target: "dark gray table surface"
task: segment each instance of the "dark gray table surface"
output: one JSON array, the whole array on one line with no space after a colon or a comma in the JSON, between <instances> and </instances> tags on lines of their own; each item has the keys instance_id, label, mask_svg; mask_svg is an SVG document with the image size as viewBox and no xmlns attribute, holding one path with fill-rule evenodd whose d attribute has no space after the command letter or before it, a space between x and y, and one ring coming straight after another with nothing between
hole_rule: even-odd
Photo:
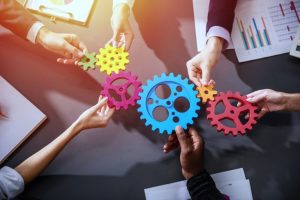
<instances>
[{"instance_id":1,"label":"dark gray table surface","mask_svg":"<svg viewBox=\"0 0 300 200\"><path fill-rule=\"evenodd\" d=\"M178 158L178 151L165 156L161 149L168 136L155 133L140 120L135 107L127 111L116 112L108 128L85 131L73 140L38 179L27 186L22 198L48 200L57 199L144 199L144 188L183 180ZM76 67L60 65L55 62L56 56L26 42L8 33L0 31L0 74L48 116L48 120L3 164L13 167L51 141L72 123L81 112L95 103L105 76L96 71L87 73ZM242 167L250 180L254 199L300 199L297 191L300 179L299 165L300 141L300 114L291 112L271 113L264 117L247 136L234 138L224 136L211 127L202 112L195 125L199 127L206 142L205 165L209 172L214 173ZM164 72L171 72L187 75L184 63L196 53L196 41L192 5L191 1L152 0L150 1L137 1L134 10L134 16L131 20L136 34L135 40L130 52L130 61L129 70L138 76L144 83L155 75ZM286 54L244 63L238 63L234 51L230 50L225 52L213 73L219 91L240 91L243 95L258 89L268 88L288 92L300 92L300 60ZM96 51L108 41L111 35L109 20L111 12L111 1L97 1L88 27L75 26L61 22L52 25L48 19L38 16L51 29L62 32L73 32L79 35L92 51Z\"/></svg>"}]
</instances>

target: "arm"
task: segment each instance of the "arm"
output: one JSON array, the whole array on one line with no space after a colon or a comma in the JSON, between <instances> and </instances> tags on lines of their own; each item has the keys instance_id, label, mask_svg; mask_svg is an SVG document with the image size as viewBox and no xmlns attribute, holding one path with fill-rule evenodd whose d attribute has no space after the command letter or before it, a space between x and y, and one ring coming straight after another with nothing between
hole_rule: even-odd
<instances>
[{"instance_id":1,"label":"arm","mask_svg":"<svg viewBox=\"0 0 300 200\"><path fill-rule=\"evenodd\" d=\"M131 26L129 22L129 17L131 13L131 10L134 4L134 0L114 0L113 3L113 13L111 19L111 26L113 31L113 35L108 44L111 44L115 47L120 47L124 45L126 50L128 51L129 50L131 45L134 38L134 34L132 30Z\"/></svg>"},{"instance_id":2,"label":"arm","mask_svg":"<svg viewBox=\"0 0 300 200\"><path fill-rule=\"evenodd\" d=\"M64 64L74 64L84 56L83 50L87 48L84 43L80 41L77 35L73 34L63 34L55 33L49 30L22 6L14 0L0 0L0 24L9 29L17 35L25 39L27 39L33 43L37 43L43 46L47 50L63 56L63 58L59 58L57 61Z\"/></svg>"},{"instance_id":3,"label":"arm","mask_svg":"<svg viewBox=\"0 0 300 200\"><path fill-rule=\"evenodd\" d=\"M215 83L211 78L211 72L214 67L218 62L220 58L222 50L227 46L230 40L230 34L232 27L234 16L234 11L236 4L237 0L228 0L224 1L216 0L211 0L210 3L208 16L207 29L207 42L202 52L201 52L188 61L186 65L187 67L189 77L191 81L199 87L203 86L214 85Z\"/></svg>"},{"instance_id":4,"label":"arm","mask_svg":"<svg viewBox=\"0 0 300 200\"><path fill-rule=\"evenodd\" d=\"M208 40L211 37L218 37L225 40L225 44L227 45L229 43L230 39L230 34L232 29L234 18L234 12L237 2L237 0L228 0L224 1L216 0L210 0L209 10L208 15L208 21L206 26L207 36Z\"/></svg>"},{"instance_id":5,"label":"arm","mask_svg":"<svg viewBox=\"0 0 300 200\"><path fill-rule=\"evenodd\" d=\"M260 110L258 118L260 118L269 112L285 110L290 111L300 111L300 93L291 94L282 92L278 92L270 89L262 89L264 90L259 90L251 93L247 95L247 100L248 102L257 104L260 108Z\"/></svg>"},{"instance_id":6,"label":"arm","mask_svg":"<svg viewBox=\"0 0 300 200\"><path fill-rule=\"evenodd\" d=\"M0 24L9 29L17 35L25 39L26 39L28 33L30 29L38 20L25 9L24 8L24 7L14 0L0 0Z\"/></svg>"},{"instance_id":7,"label":"arm","mask_svg":"<svg viewBox=\"0 0 300 200\"><path fill-rule=\"evenodd\" d=\"M55 158L70 141L83 130L93 128L105 127L107 124L113 113L113 110L109 109L106 103L108 98L100 98L97 104L86 111L82 115L64 132L52 142L42 149L27 159L14 169L23 177L25 184L28 183L38 176Z\"/></svg>"},{"instance_id":8,"label":"arm","mask_svg":"<svg viewBox=\"0 0 300 200\"><path fill-rule=\"evenodd\" d=\"M220 200L225 200L224 196L220 193L216 187L214 182L210 175L204 170L203 165L203 158L204 142L203 140L194 128L190 128L186 134L181 126L176 128L176 133L169 136L167 144L165 144L163 149L166 154L179 146L181 150L180 155L180 164L181 162L183 176L187 179L187 187L191 196L193 200L205 200L209 199Z\"/></svg>"}]
</instances>

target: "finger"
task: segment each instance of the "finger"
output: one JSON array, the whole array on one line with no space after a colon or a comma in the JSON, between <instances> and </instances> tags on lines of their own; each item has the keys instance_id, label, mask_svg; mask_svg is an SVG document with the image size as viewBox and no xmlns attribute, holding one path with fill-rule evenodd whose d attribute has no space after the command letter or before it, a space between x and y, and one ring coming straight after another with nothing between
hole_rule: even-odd
<instances>
[{"instance_id":1,"label":"finger","mask_svg":"<svg viewBox=\"0 0 300 200\"><path fill-rule=\"evenodd\" d=\"M118 44L121 40L121 32L118 30L114 31L114 32L112 40L112 45L113 47L117 47Z\"/></svg>"},{"instance_id":2,"label":"finger","mask_svg":"<svg viewBox=\"0 0 300 200\"><path fill-rule=\"evenodd\" d=\"M177 126L175 129L175 130L179 144L180 144L182 151L183 152L187 152L190 147L190 141L189 141L187 136L182 127L181 126Z\"/></svg>"},{"instance_id":3,"label":"finger","mask_svg":"<svg viewBox=\"0 0 300 200\"><path fill-rule=\"evenodd\" d=\"M108 107L106 114L106 116L109 120L111 118L115 111L115 109L114 108L110 108L107 104L107 109Z\"/></svg>"},{"instance_id":4,"label":"finger","mask_svg":"<svg viewBox=\"0 0 300 200\"><path fill-rule=\"evenodd\" d=\"M268 113L268 111L264 109L260 110L260 112L258 114L257 119L259 119L263 117L264 115Z\"/></svg>"},{"instance_id":5,"label":"finger","mask_svg":"<svg viewBox=\"0 0 300 200\"><path fill-rule=\"evenodd\" d=\"M246 94L247 98L251 98L260 94L265 90L258 90L256 91L255 91L251 93L250 92L247 96Z\"/></svg>"},{"instance_id":6,"label":"finger","mask_svg":"<svg viewBox=\"0 0 300 200\"><path fill-rule=\"evenodd\" d=\"M204 86L208 86L209 84L209 82L211 78L210 69L209 71L207 67L202 67L202 77L201 82Z\"/></svg>"},{"instance_id":7,"label":"finger","mask_svg":"<svg viewBox=\"0 0 300 200\"><path fill-rule=\"evenodd\" d=\"M69 42L72 45L76 47L82 51L83 52L86 48L87 50L87 47L80 39L77 35L73 34L62 34L65 40Z\"/></svg>"},{"instance_id":8,"label":"finger","mask_svg":"<svg viewBox=\"0 0 300 200\"><path fill-rule=\"evenodd\" d=\"M213 85L211 86L215 87L216 83L213 79L211 79L208 84L209 85Z\"/></svg>"},{"instance_id":9,"label":"finger","mask_svg":"<svg viewBox=\"0 0 300 200\"><path fill-rule=\"evenodd\" d=\"M73 48L72 53L72 55L76 57L81 58L84 56L83 50L88 48L86 46L83 42L81 42L78 36L74 34L62 34L63 38L66 40L69 45L73 47L72 50ZM69 53L71 53L70 51Z\"/></svg>"},{"instance_id":10,"label":"finger","mask_svg":"<svg viewBox=\"0 0 300 200\"><path fill-rule=\"evenodd\" d=\"M104 97L100 96L97 104L94 106L92 108L93 111L96 112L99 110L100 110L100 108L104 107L105 104L106 106L107 101L107 97Z\"/></svg>"},{"instance_id":11,"label":"finger","mask_svg":"<svg viewBox=\"0 0 300 200\"><path fill-rule=\"evenodd\" d=\"M65 42L63 46L64 51L64 55L68 58L70 58L69 55L73 55L70 57L74 58L79 59L83 57L84 56L83 52L82 52L78 49L70 44L71 43ZM67 54L68 56L68 57L66 56Z\"/></svg>"},{"instance_id":12,"label":"finger","mask_svg":"<svg viewBox=\"0 0 300 200\"><path fill-rule=\"evenodd\" d=\"M204 143L203 144L203 139L198 133L195 128L191 127L189 130L189 133L191 137L193 143L196 149L197 148L202 148Z\"/></svg>"},{"instance_id":13,"label":"finger","mask_svg":"<svg viewBox=\"0 0 300 200\"><path fill-rule=\"evenodd\" d=\"M63 64L71 65L74 64L72 65L77 64L75 63L79 61L74 59L59 58L58 57L57 62Z\"/></svg>"},{"instance_id":14,"label":"finger","mask_svg":"<svg viewBox=\"0 0 300 200\"><path fill-rule=\"evenodd\" d=\"M130 48L132 44L134 38L134 34L132 33L127 33L125 36L126 41L125 44L125 50L128 51L129 51Z\"/></svg>"},{"instance_id":15,"label":"finger","mask_svg":"<svg viewBox=\"0 0 300 200\"><path fill-rule=\"evenodd\" d=\"M187 62L186 64L188 72L189 78L196 86L201 87L201 83L197 77L197 75L195 71L197 69L193 69L196 67L192 65L191 62Z\"/></svg>"},{"instance_id":16,"label":"finger","mask_svg":"<svg viewBox=\"0 0 300 200\"><path fill-rule=\"evenodd\" d=\"M247 98L247 101L251 103L259 103L259 102L264 100L266 97L267 96L263 93L259 93L258 95L251 97Z\"/></svg>"},{"instance_id":17,"label":"finger","mask_svg":"<svg viewBox=\"0 0 300 200\"><path fill-rule=\"evenodd\" d=\"M164 145L163 150L164 153L169 153L169 152L178 148L178 143L168 143Z\"/></svg>"}]
</instances>

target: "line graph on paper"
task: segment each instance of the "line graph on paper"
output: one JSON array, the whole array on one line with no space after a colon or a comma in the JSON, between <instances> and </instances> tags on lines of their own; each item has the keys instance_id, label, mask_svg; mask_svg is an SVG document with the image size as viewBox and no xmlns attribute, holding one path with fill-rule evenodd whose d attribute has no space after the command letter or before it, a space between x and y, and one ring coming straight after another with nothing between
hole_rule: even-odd
<instances>
[{"instance_id":1,"label":"line graph on paper","mask_svg":"<svg viewBox=\"0 0 300 200\"><path fill-rule=\"evenodd\" d=\"M277 2L276 4L268 6L268 11L274 27L275 33L277 37L279 42L292 41L294 38L297 31L297 29L300 23L300 0L296 0L292 1L287 1Z\"/></svg>"},{"instance_id":2,"label":"line graph on paper","mask_svg":"<svg viewBox=\"0 0 300 200\"><path fill-rule=\"evenodd\" d=\"M300 0L264 0L266 1L254 0L250 1L246 0L240 0L235 11L235 19L232 32L232 38L235 50L239 61L242 62L281 54L289 52L293 41L295 37L297 29L300 24Z\"/></svg>"}]
</instances>

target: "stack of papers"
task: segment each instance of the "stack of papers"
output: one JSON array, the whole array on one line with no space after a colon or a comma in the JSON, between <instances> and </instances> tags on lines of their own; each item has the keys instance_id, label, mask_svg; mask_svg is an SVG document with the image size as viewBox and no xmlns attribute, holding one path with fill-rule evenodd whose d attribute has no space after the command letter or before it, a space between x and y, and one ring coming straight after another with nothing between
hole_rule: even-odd
<instances>
[{"instance_id":1,"label":"stack of papers","mask_svg":"<svg viewBox=\"0 0 300 200\"><path fill-rule=\"evenodd\" d=\"M232 170L211 175L216 184L216 185L219 190L224 196L229 197L226 199L235 200L253 200L251 189L250 182L245 176L244 170L241 168ZM160 186L145 189L146 200L187 200L191 199L188 191L186 185L186 181L177 182Z\"/></svg>"}]
</instances>

